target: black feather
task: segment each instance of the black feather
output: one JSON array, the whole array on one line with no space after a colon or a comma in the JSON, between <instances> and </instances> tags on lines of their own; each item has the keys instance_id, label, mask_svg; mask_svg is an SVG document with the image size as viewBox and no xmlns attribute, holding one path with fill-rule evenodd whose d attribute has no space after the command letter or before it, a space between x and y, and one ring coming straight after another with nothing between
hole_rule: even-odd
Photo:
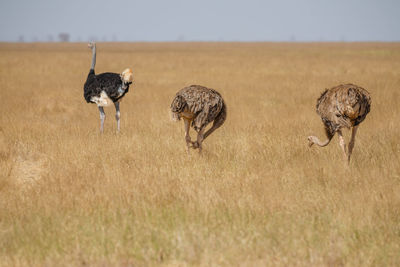
<instances>
[{"instance_id":1,"label":"black feather","mask_svg":"<svg viewBox=\"0 0 400 267\"><path fill-rule=\"evenodd\" d=\"M91 98L95 96L99 96L103 90L113 102L115 102L122 98L129 90L130 83L124 85L125 89L123 93L118 92L118 89L122 87L123 83L119 74L115 73L108 73L110 72L100 74L95 76L94 70L91 69L89 73L86 81L84 85L84 96L85 100L89 103L91 102Z\"/></svg>"}]
</instances>

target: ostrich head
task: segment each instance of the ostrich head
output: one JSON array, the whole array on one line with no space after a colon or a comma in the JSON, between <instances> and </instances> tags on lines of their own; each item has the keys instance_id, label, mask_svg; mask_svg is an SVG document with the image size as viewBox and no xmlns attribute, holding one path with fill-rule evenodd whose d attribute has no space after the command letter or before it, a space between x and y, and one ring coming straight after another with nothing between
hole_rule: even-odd
<instances>
[{"instance_id":1,"label":"ostrich head","mask_svg":"<svg viewBox=\"0 0 400 267\"><path fill-rule=\"evenodd\" d=\"M121 79L125 84L131 84L133 81L133 71L130 69L129 68L125 69L121 74L120 73Z\"/></svg>"},{"instance_id":2,"label":"ostrich head","mask_svg":"<svg viewBox=\"0 0 400 267\"><path fill-rule=\"evenodd\" d=\"M91 48L95 47L95 42L91 42L89 43L88 44L88 48L93 49Z\"/></svg>"},{"instance_id":3,"label":"ostrich head","mask_svg":"<svg viewBox=\"0 0 400 267\"><path fill-rule=\"evenodd\" d=\"M318 143L319 141L317 137L313 136L308 136L308 140L309 144L308 144L310 148L314 143Z\"/></svg>"},{"instance_id":4,"label":"ostrich head","mask_svg":"<svg viewBox=\"0 0 400 267\"><path fill-rule=\"evenodd\" d=\"M327 146L330 142L333 136L334 135L330 135L327 140L323 141L323 142L319 140L316 136L309 136L308 138L309 144L308 144L310 148L313 144L319 145L317 146L323 147Z\"/></svg>"}]
</instances>

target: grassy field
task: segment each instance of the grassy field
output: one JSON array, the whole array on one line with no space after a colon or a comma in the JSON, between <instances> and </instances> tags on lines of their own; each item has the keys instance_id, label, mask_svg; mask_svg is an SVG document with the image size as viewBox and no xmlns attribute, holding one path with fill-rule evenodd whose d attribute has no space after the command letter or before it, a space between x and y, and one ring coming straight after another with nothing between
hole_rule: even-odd
<instances>
[{"instance_id":1,"label":"grassy field","mask_svg":"<svg viewBox=\"0 0 400 267\"><path fill-rule=\"evenodd\" d=\"M400 43L317 43L303 44L273 43L99 43L96 72L119 72L130 66L134 71L134 84L121 103L121 133L117 135L114 107L106 108L105 134L99 135L99 112L95 105L86 103L83 97L83 86L90 67L91 53L85 44L3 44L0 50L0 266L145 266L149 265L182 266L236 265L249 266L400 266ZM326 148L308 147L307 136L311 134L324 137L322 123L315 111L316 100L325 88L348 82L367 88L372 97L371 112L360 126L350 166L344 164L337 137ZM183 124L170 121L169 106L177 90L192 84L200 84L216 89L223 95L228 107L228 120L203 143L203 155L193 151L189 157L186 153Z\"/></svg>"}]
</instances>

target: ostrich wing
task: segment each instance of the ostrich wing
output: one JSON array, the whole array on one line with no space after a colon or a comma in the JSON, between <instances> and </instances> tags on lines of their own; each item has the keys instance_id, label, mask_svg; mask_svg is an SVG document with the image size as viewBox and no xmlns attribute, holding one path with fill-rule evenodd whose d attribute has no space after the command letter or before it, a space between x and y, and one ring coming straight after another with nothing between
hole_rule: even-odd
<instances>
[{"instance_id":1,"label":"ostrich wing","mask_svg":"<svg viewBox=\"0 0 400 267\"><path fill-rule=\"evenodd\" d=\"M364 120L370 108L370 98L368 92L362 88L352 84L344 84L324 91L317 102L317 112L321 117L325 125L329 126L333 132L342 127L350 128L349 127L357 125Z\"/></svg>"},{"instance_id":2,"label":"ostrich wing","mask_svg":"<svg viewBox=\"0 0 400 267\"><path fill-rule=\"evenodd\" d=\"M113 102L117 101L121 98L129 91L129 87L121 91L122 86L122 82L119 74L115 73L101 73L103 74L89 76L86 82L84 88L84 95L87 102L89 103L92 96L99 96L103 90Z\"/></svg>"},{"instance_id":3,"label":"ostrich wing","mask_svg":"<svg viewBox=\"0 0 400 267\"><path fill-rule=\"evenodd\" d=\"M220 94L214 90L205 88L206 90L199 90L191 99L187 100L187 104L192 113L197 114L193 122L193 126L197 131L207 126L211 122L215 120L215 119L221 111L223 106L223 100Z\"/></svg>"}]
</instances>

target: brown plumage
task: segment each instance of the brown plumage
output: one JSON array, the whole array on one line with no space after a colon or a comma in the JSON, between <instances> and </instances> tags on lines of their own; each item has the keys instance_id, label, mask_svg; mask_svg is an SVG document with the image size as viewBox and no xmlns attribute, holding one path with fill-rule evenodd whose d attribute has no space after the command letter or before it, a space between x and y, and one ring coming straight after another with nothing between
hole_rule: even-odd
<instances>
[{"instance_id":1,"label":"brown plumage","mask_svg":"<svg viewBox=\"0 0 400 267\"><path fill-rule=\"evenodd\" d=\"M174 119L177 120L183 119L185 126L185 136L188 152L190 147L195 149L198 148L201 153L202 143L209 135L223 124L226 118L227 113L226 110L226 106L222 97L216 90L197 85L191 85L180 90L175 96L171 104L171 112ZM190 126L192 126L198 134L196 142L192 142L189 133ZM205 128L210 122L214 122L212 126L208 131L204 133Z\"/></svg>"},{"instance_id":2,"label":"brown plumage","mask_svg":"<svg viewBox=\"0 0 400 267\"><path fill-rule=\"evenodd\" d=\"M341 147L348 162L350 161L350 157L354 146L355 137L358 126L365 118L370 111L371 101L370 93L363 88L353 84L344 84L325 90L319 98L318 97L316 108L317 114L320 115L324 125L326 134L328 138L325 142L321 142L316 136L308 136L309 144L311 147L314 143L322 147L328 145L336 132L338 133ZM343 128L352 129L352 136L349 144L348 151L346 151L346 145L341 130Z\"/></svg>"}]
</instances>

